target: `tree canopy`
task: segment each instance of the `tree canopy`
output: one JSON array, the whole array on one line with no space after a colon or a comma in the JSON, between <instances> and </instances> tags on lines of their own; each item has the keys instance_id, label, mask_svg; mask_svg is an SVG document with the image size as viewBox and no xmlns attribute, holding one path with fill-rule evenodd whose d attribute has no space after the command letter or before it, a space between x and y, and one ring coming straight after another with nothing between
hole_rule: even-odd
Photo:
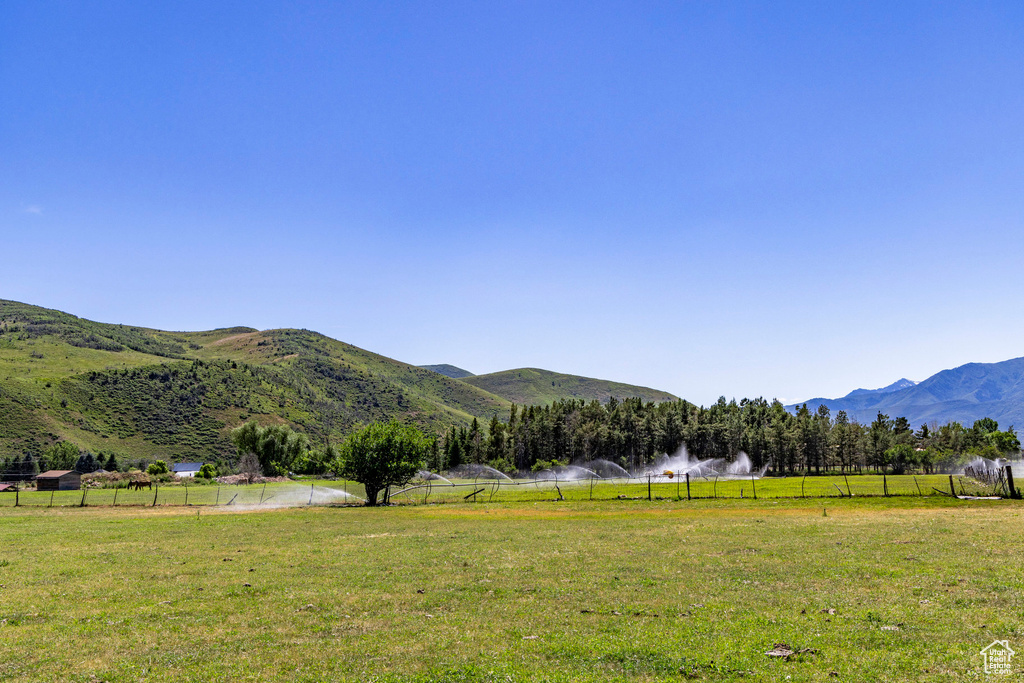
<instances>
[{"instance_id":1,"label":"tree canopy","mask_svg":"<svg viewBox=\"0 0 1024 683\"><path fill-rule=\"evenodd\" d=\"M479 426L451 427L441 438L436 457L429 460L431 470L451 469L465 463L483 463L505 472L529 471L539 463L608 460L635 472L653 464L663 454L674 454L685 444L691 457L732 459L744 451L757 469L770 465L772 472L780 474L834 470L846 471L933 470L959 467L978 454L990 458L1013 456L1020 451L1020 442L1012 427L1000 432L997 421L985 418L968 428L958 423L921 425L916 433L907 419L879 413L870 424L859 424L842 411L833 415L825 405L811 411L805 404L790 413L780 402L761 399L727 401L723 398L706 408L684 401L653 403L634 398L620 401L612 399L606 404L569 399L542 406L512 406L507 423L492 418L486 435Z\"/></svg>"},{"instance_id":2,"label":"tree canopy","mask_svg":"<svg viewBox=\"0 0 1024 683\"><path fill-rule=\"evenodd\" d=\"M231 436L240 457L250 453L256 456L263 474L270 476L280 476L288 474L294 462L309 450L309 443L306 435L293 431L289 426L279 425L261 426L255 421L251 421L232 431Z\"/></svg>"},{"instance_id":3,"label":"tree canopy","mask_svg":"<svg viewBox=\"0 0 1024 683\"><path fill-rule=\"evenodd\" d=\"M340 473L362 484L366 492L366 505L371 506L377 505L379 493L390 486L401 486L409 482L422 466L431 449L431 440L417 429L393 421L385 423L374 423L350 435L340 448Z\"/></svg>"}]
</instances>

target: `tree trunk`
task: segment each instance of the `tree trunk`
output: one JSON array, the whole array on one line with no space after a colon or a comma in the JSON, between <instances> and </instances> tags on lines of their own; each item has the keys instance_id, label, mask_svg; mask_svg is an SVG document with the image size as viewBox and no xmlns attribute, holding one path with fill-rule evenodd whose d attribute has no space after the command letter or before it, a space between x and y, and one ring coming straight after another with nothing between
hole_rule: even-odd
<instances>
[{"instance_id":1,"label":"tree trunk","mask_svg":"<svg viewBox=\"0 0 1024 683\"><path fill-rule=\"evenodd\" d=\"M366 506L376 506L379 489L367 486L365 489L366 495Z\"/></svg>"}]
</instances>

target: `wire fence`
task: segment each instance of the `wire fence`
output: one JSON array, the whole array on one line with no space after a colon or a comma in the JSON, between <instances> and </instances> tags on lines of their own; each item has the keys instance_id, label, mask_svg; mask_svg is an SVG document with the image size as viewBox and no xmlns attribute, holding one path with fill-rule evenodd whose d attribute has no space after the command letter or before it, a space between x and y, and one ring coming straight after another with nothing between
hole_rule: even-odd
<instances>
[{"instance_id":1,"label":"wire fence","mask_svg":"<svg viewBox=\"0 0 1024 683\"><path fill-rule=\"evenodd\" d=\"M908 496L1013 497L1007 480L985 481L964 475L937 475L856 475L748 478L730 477L672 477L659 476L607 479L600 478L519 480L491 479L414 482L404 488L387 491L388 502L400 505L533 502L554 500L585 501L636 499L663 500L835 498ZM240 485L153 484L139 488L90 488L57 491L19 490L0 493L0 507L84 507L93 506L132 507L185 506L260 508L364 504L364 487L352 481L317 481Z\"/></svg>"}]
</instances>

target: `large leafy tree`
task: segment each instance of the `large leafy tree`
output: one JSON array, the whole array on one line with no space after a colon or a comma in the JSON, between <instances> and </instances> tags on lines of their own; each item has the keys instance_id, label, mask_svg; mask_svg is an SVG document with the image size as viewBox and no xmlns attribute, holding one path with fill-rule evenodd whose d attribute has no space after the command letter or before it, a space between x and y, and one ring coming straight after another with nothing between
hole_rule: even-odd
<instances>
[{"instance_id":1,"label":"large leafy tree","mask_svg":"<svg viewBox=\"0 0 1024 683\"><path fill-rule=\"evenodd\" d=\"M350 435L341 448L339 469L341 474L362 484L366 493L366 506L377 506L379 493L390 486L402 486L409 482L421 467L430 450L430 440L417 429L392 421L387 423L374 423Z\"/></svg>"},{"instance_id":2,"label":"large leafy tree","mask_svg":"<svg viewBox=\"0 0 1024 683\"><path fill-rule=\"evenodd\" d=\"M256 421L251 421L232 431L231 437L237 449L240 459L247 454L255 455L263 474L270 476L279 476L287 474L295 461L309 450L308 438L303 434L293 431L289 426L275 425L261 427Z\"/></svg>"},{"instance_id":3,"label":"large leafy tree","mask_svg":"<svg viewBox=\"0 0 1024 683\"><path fill-rule=\"evenodd\" d=\"M44 453L40 462L42 470L69 470L74 469L80 456L80 452L77 446L70 442L66 441L59 441L48 448Z\"/></svg>"}]
</instances>

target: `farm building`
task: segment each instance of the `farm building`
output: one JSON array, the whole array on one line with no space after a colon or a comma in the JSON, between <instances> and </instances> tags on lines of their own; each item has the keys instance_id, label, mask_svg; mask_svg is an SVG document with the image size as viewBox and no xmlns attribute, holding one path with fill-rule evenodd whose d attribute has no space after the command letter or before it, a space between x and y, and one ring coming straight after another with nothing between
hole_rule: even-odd
<instances>
[{"instance_id":1,"label":"farm building","mask_svg":"<svg viewBox=\"0 0 1024 683\"><path fill-rule=\"evenodd\" d=\"M70 490L77 490L81 488L81 474L72 470L52 470L38 475L36 479L37 485L37 490L41 491Z\"/></svg>"},{"instance_id":2,"label":"farm building","mask_svg":"<svg viewBox=\"0 0 1024 683\"><path fill-rule=\"evenodd\" d=\"M179 477L195 477L198 473L204 463L198 462L191 462L189 463L177 463L172 466L171 472Z\"/></svg>"},{"instance_id":3,"label":"farm building","mask_svg":"<svg viewBox=\"0 0 1024 683\"><path fill-rule=\"evenodd\" d=\"M10 491L13 492L15 488L14 484L8 483L0 483L0 492Z\"/></svg>"}]
</instances>

